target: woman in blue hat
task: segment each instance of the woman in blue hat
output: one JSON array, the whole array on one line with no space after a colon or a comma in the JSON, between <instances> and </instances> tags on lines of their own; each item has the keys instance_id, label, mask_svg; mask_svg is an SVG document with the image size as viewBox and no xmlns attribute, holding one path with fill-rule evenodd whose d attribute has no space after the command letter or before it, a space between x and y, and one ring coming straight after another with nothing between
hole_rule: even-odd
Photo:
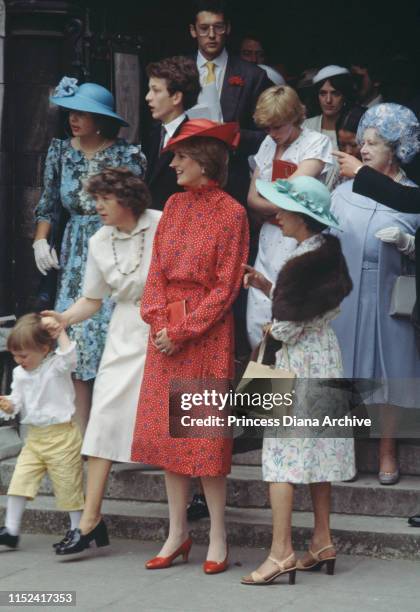
<instances>
[{"instance_id":1,"label":"woman in blue hat","mask_svg":"<svg viewBox=\"0 0 420 612\"><path fill-rule=\"evenodd\" d=\"M145 158L139 145L132 145L117 137L120 127L129 124L115 112L114 97L106 88L94 83L85 83L79 86L76 79L63 77L49 101L69 112L69 123L72 136L65 140L53 139L50 145L45 163L44 190L35 212L37 227L33 245L36 265L43 276L52 268L59 269L58 283L55 310L64 311L80 298L90 238L102 225L100 218L96 211L94 200L83 188L85 182L90 176L98 173L107 167L126 167L142 178L145 172ZM72 327L70 331L71 340L76 340L79 358L75 378L77 417L83 432L86 428L91 400L92 387L103 349L112 306L109 300L105 300L102 308L94 317ZM47 241L57 206L57 199L69 214L62 241L59 262L55 249L50 247Z\"/></svg>"},{"instance_id":2,"label":"woman in blue hat","mask_svg":"<svg viewBox=\"0 0 420 612\"><path fill-rule=\"evenodd\" d=\"M339 344L329 322L338 314L340 302L350 293L352 285L338 239L334 236L322 233L326 228L338 228L337 221L330 211L330 195L326 186L310 176L300 176L289 180L279 180L273 183L261 180L256 180L256 188L261 195L279 208L276 219L285 236L294 238L297 244L280 270L275 286L259 272L249 266L245 266L244 287L254 286L271 298L273 320L270 331L271 336L282 344L276 355L276 367L292 371L296 376L292 413L294 417L319 417L321 428L314 419L312 426L282 427L270 427L265 430L262 459L263 480L270 483L270 498L273 516L273 536L270 554L257 570L242 579L242 584L253 585L269 584L283 574L289 574L289 584L294 584L296 570L314 569L326 563L328 573L333 574L336 554L329 527L331 482L345 480L354 476L355 471L353 438L339 437L338 430L324 427L324 417L342 414L347 410L343 391L323 384L324 379L342 378L343 374ZM293 550L291 530L294 484L309 483L314 513L314 528L309 549L302 559L297 561Z\"/></svg>"}]
</instances>

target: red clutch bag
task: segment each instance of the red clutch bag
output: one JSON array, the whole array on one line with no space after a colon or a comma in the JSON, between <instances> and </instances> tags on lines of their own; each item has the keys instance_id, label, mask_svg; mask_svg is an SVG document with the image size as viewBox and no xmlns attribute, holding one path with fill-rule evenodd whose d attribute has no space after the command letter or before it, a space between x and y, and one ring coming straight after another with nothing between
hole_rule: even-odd
<instances>
[{"instance_id":1,"label":"red clutch bag","mask_svg":"<svg viewBox=\"0 0 420 612\"><path fill-rule=\"evenodd\" d=\"M281 160L273 160L272 178L272 182L278 179L287 179L296 171L298 166L294 163Z\"/></svg>"},{"instance_id":2,"label":"red clutch bag","mask_svg":"<svg viewBox=\"0 0 420 612\"><path fill-rule=\"evenodd\" d=\"M286 179L292 175L297 169L297 165L291 162L280 160L273 160L272 178L272 182L278 179ZM272 224L278 226L277 222L274 217L267 221Z\"/></svg>"},{"instance_id":3,"label":"red clutch bag","mask_svg":"<svg viewBox=\"0 0 420 612\"><path fill-rule=\"evenodd\" d=\"M181 300L167 304L167 309L168 321L169 325L174 325L178 323L184 319L186 315L186 300Z\"/></svg>"}]
</instances>

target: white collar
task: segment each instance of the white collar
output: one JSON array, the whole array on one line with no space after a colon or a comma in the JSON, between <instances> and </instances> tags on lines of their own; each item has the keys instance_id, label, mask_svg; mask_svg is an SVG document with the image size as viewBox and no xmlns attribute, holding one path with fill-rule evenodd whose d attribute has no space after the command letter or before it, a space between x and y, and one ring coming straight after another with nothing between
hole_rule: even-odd
<instances>
[{"instance_id":1,"label":"white collar","mask_svg":"<svg viewBox=\"0 0 420 612\"><path fill-rule=\"evenodd\" d=\"M295 256L297 251L301 251L304 252L314 250L320 246L325 241L324 237L321 232L313 235L299 243L296 250L293 254Z\"/></svg>"},{"instance_id":2,"label":"white collar","mask_svg":"<svg viewBox=\"0 0 420 612\"><path fill-rule=\"evenodd\" d=\"M204 68L208 61L212 62L219 68L223 68L227 63L228 58L228 54L225 48L224 48L219 56L211 60L208 60L202 55L200 51L198 51L197 58L197 66L200 68Z\"/></svg>"},{"instance_id":3,"label":"white collar","mask_svg":"<svg viewBox=\"0 0 420 612\"><path fill-rule=\"evenodd\" d=\"M168 123L164 124L162 124L165 129L166 133L168 134L169 138L171 138L179 126L186 118L186 115L187 114L183 113Z\"/></svg>"},{"instance_id":4,"label":"white collar","mask_svg":"<svg viewBox=\"0 0 420 612\"><path fill-rule=\"evenodd\" d=\"M136 225L130 233L122 232L116 227L112 227L111 234L113 238L124 240L130 239L136 235L137 235L143 230L147 229L150 225L150 221L149 216L147 210L140 215Z\"/></svg>"},{"instance_id":5,"label":"white collar","mask_svg":"<svg viewBox=\"0 0 420 612\"><path fill-rule=\"evenodd\" d=\"M14 369L16 369L20 368L20 374L24 377L31 377L36 375L40 372L41 372L44 367L46 363L48 363L55 354L55 351L50 351L42 360L39 365L35 368L31 370L27 370L21 366L16 366L18 367Z\"/></svg>"}]
</instances>

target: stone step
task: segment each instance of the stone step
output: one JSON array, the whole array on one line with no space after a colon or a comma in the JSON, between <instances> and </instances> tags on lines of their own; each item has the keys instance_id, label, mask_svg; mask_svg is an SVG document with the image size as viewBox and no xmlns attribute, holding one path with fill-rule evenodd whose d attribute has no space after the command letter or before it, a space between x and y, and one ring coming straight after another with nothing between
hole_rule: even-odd
<instances>
[{"instance_id":1,"label":"stone step","mask_svg":"<svg viewBox=\"0 0 420 612\"><path fill-rule=\"evenodd\" d=\"M369 474L361 474L357 481L352 483L345 482L333 483L332 488L331 510L335 513L342 514L354 514L390 517L405 517L420 512L420 476L405 476L395 485L386 487L379 484L377 477ZM233 466L232 473L228 480L228 505L236 507L269 507L268 494L268 484L261 481L261 468L254 466ZM294 509L298 511L312 511L309 487L305 485L296 485L295 490Z\"/></svg>"},{"instance_id":2,"label":"stone step","mask_svg":"<svg viewBox=\"0 0 420 612\"><path fill-rule=\"evenodd\" d=\"M378 483L376 476L362 474L355 483L334 483L332 487L332 511L341 514L355 514L376 516L405 517L420 512L420 477L404 476L398 484L391 486L383 486ZM141 469L135 464L115 464L112 469L107 488L106 497L112 499L152 502L166 502L166 495L163 471ZM269 508L268 485L261 480L261 468L257 466L233 466L231 474L228 479L227 505L236 508ZM299 484L296 488L294 508L299 511L309 511L312 509L309 487ZM15 460L0 461L0 493L5 493L13 471ZM45 477L40 490L41 494L53 494L49 480Z\"/></svg>"},{"instance_id":3,"label":"stone step","mask_svg":"<svg viewBox=\"0 0 420 612\"><path fill-rule=\"evenodd\" d=\"M20 438L15 427L1 424L0 429L0 460L16 456L20 452L22 445L21 439ZM0 421L1 423L1 416Z\"/></svg>"},{"instance_id":4,"label":"stone step","mask_svg":"<svg viewBox=\"0 0 420 612\"><path fill-rule=\"evenodd\" d=\"M401 440L398 444L398 454L401 473L407 475L420 475L420 441L416 439L411 440ZM359 469L364 472L373 473L378 473L379 455L379 440L358 440L356 446L356 456Z\"/></svg>"},{"instance_id":5,"label":"stone step","mask_svg":"<svg viewBox=\"0 0 420 612\"><path fill-rule=\"evenodd\" d=\"M410 528L404 519L331 514L331 528L335 544L341 553L383 558L395 558L420 559L420 529ZM168 509L166 504L118 500L104 500L103 511L111 536L144 540L161 541L165 539L168 527ZM250 509L228 508L226 514L227 531L230 544L234 546L269 548L272 534L271 511L267 509ZM34 501L29 503L23 519L22 533L56 533L60 536L68 527L68 518L66 513L55 510L55 500L50 496L38 496ZM294 512L293 517L293 537L294 545L297 550L305 550L310 538L313 522L313 514L304 512ZM203 520L191 526L192 539L198 543L206 543L208 536L209 520ZM3 523L6 496L0 496L0 522Z\"/></svg>"},{"instance_id":6,"label":"stone step","mask_svg":"<svg viewBox=\"0 0 420 612\"><path fill-rule=\"evenodd\" d=\"M398 447L400 469L401 473L407 475L415 475L420 476L420 440L414 439L412 440L400 440ZM378 440L356 440L356 454L358 469L364 473L371 473L376 474L378 471L378 466L379 462L378 457ZM255 450L244 453L233 455L233 463L237 465L261 465L261 450Z\"/></svg>"}]
</instances>

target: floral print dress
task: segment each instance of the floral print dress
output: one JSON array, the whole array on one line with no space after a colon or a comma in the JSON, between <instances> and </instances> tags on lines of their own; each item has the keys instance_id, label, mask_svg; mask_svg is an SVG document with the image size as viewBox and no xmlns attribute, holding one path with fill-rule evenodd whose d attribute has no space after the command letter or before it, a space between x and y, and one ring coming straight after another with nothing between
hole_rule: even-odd
<instances>
[{"instance_id":1,"label":"floral print dress","mask_svg":"<svg viewBox=\"0 0 420 612\"><path fill-rule=\"evenodd\" d=\"M286 348L278 351L276 358L276 367L293 371L297 377L295 385L295 399L293 403L293 415L299 418L310 417L319 419L321 423L324 415L335 416L338 411L342 417L343 391L327 388L323 385L317 385L313 379L339 378L343 377L343 372L340 349L335 334L330 325L330 321L337 316L339 309L335 309L306 322L278 321L274 320L271 331L274 338L282 341ZM262 460L263 480L272 482L307 483L340 481L352 478L355 472L354 445L352 438L337 437L290 437L287 428L271 428L266 430L264 439ZM320 247L323 235L316 235L300 243L286 261ZM304 430L298 428L299 434L303 434ZM310 434L314 436L314 431L311 427Z\"/></svg>"},{"instance_id":2,"label":"floral print dress","mask_svg":"<svg viewBox=\"0 0 420 612\"><path fill-rule=\"evenodd\" d=\"M65 140L53 139L47 154L44 176L44 190L35 212L36 222L45 221L52 222L55 203L59 197L62 205L70 215L64 233L61 247L59 276L55 309L61 312L67 309L80 297L88 252L88 243L91 236L103 226L96 211L94 201L83 189L84 182L91 176L100 172L107 167L126 167L142 178L145 172L146 161L139 146L129 144L122 139L118 139L110 146L98 152L90 159L72 146L70 139ZM111 300L104 300L102 308L91 318L69 328L69 337L76 342L78 351L78 364L74 377L84 380L95 378L104 346L109 321L113 307ZM61 185L57 184L61 173Z\"/></svg>"}]
</instances>

